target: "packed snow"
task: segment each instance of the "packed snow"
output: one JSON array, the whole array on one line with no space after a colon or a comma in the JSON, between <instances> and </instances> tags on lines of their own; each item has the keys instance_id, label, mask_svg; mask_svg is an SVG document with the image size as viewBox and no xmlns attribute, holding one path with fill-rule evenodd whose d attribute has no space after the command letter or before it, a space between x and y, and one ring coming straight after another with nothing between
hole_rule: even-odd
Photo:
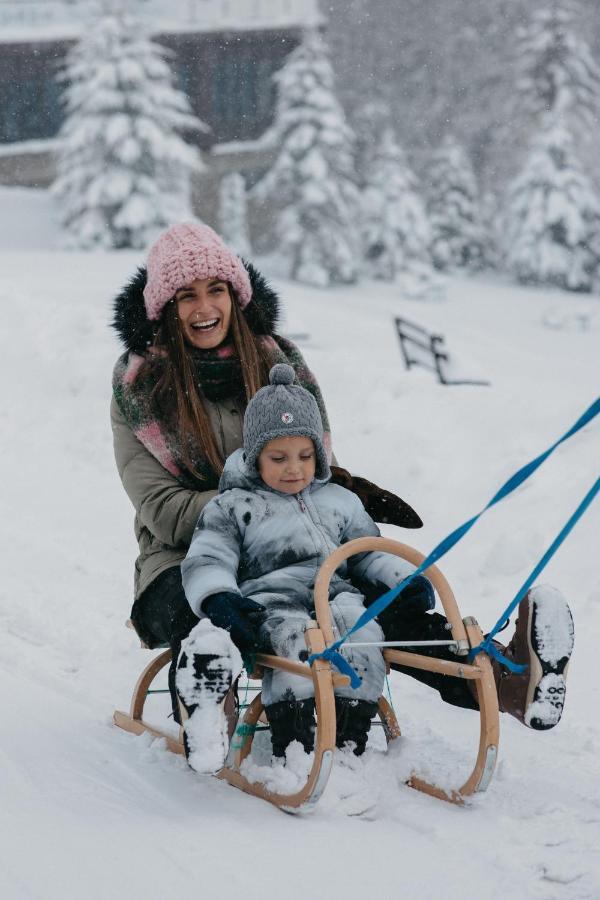
<instances>
[{"instance_id":1,"label":"packed snow","mask_svg":"<svg viewBox=\"0 0 600 900\"><path fill-rule=\"evenodd\" d=\"M293 817L210 776L198 776L159 740L129 735L111 725L114 708L126 709L138 674L151 656L124 625L130 610L134 558L133 511L115 473L108 413L111 371L120 347L109 329L111 298L142 261L139 253L72 253L32 250L1 252L3 398L0 404L0 431L4 461L0 618L3 629L0 688L4 717L0 772L0 896L46 900L197 896L258 898L276 890L289 898L435 896L461 900L470 893L491 900L508 896L552 900L596 900L600 895L600 742L598 669L600 501L596 500L542 575L567 597L574 611L576 637L563 720L554 731L534 732L502 716L499 766L488 791L459 808L418 793L404 783L413 770L446 785L461 785L476 755L478 715L443 704L433 692L404 676L391 674L390 687L403 734L386 755L381 729L376 729L363 759L338 751L325 793L310 815ZM384 532L426 552L457 525L481 509L508 476L564 433L599 392L600 299L589 296L587 328L561 327L580 299L558 291L519 288L497 278L448 276L446 299L425 303L404 298L397 284L370 282L325 290L277 281L285 309L284 332L303 336L301 346L320 381L329 407L336 454L343 465L397 492L416 508L426 524L411 533L389 525ZM516 494L490 511L440 565L455 590L463 615L476 615L484 630L491 626L598 475L600 424L595 422L562 446ZM491 382L489 386L440 386L428 370L404 371L392 316L401 315L445 336L456 366ZM309 759L294 745L287 769L273 769L269 777L294 780L307 770ZM268 734L261 731L249 768L269 765ZM169 705L164 694L148 702L148 719L159 724Z\"/></svg>"}]
</instances>

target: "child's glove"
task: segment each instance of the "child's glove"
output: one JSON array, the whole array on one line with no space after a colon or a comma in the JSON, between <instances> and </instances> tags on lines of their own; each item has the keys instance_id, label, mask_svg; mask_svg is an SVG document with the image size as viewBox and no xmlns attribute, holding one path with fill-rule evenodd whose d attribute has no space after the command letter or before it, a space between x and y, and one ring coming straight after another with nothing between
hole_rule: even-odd
<instances>
[{"instance_id":1,"label":"child's glove","mask_svg":"<svg viewBox=\"0 0 600 900\"><path fill-rule=\"evenodd\" d=\"M399 605L403 614L408 615L417 615L434 609L435 605L435 595L433 587L431 583L425 576L420 574L413 579L412 582L403 589L396 601Z\"/></svg>"},{"instance_id":2,"label":"child's glove","mask_svg":"<svg viewBox=\"0 0 600 900\"><path fill-rule=\"evenodd\" d=\"M202 604L202 609L214 625L229 632L234 643L243 654L250 654L259 652L259 629L266 612L265 607L258 603L237 593L231 592L220 592L205 598Z\"/></svg>"}]
</instances>

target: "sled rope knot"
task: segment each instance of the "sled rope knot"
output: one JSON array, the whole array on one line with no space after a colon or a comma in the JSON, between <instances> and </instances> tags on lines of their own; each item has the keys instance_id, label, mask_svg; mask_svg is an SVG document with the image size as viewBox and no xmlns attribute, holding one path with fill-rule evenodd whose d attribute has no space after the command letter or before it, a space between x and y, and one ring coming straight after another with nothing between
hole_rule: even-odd
<instances>
[{"instance_id":1,"label":"sled rope knot","mask_svg":"<svg viewBox=\"0 0 600 900\"><path fill-rule=\"evenodd\" d=\"M351 635L359 630L391 604L412 581L452 549L490 508L512 493L532 475L555 450L593 420L600 412L600 396L590 406L578 419L570 429L544 452L522 467L506 481L483 509L444 538L426 557L414 572L371 604L347 632L322 652L311 655L308 660L309 664L320 658L329 661L344 674L349 675L352 670L351 684L354 689L361 684L361 679L339 652ZM551 558L600 490L600 477L595 483L551 545L485 640L470 652L472 656L485 651L513 671L523 671L525 667L517 665L505 658L492 643L493 636L499 631L524 594Z\"/></svg>"}]
</instances>

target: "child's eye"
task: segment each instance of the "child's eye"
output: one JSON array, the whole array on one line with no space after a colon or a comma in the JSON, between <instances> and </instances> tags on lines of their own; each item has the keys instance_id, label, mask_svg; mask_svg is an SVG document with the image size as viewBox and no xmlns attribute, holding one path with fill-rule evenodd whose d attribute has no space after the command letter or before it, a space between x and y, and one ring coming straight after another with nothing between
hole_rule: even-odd
<instances>
[{"instance_id":1,"label":"child's eye","mask_svg":"<svg viewBox=\"0 0 600 900\"><path fill-rule=\"evenodd\" d=\"M222 285L217 285L219 286L215 286L211 289L211 293L221 293L225 291L225 287Z\"/></svg>"},{"instance_id":2,"label":"child's eye","mask_svg":"<svg viewBox=\"0 0 600 900\"><path fill-rule=\"evenodd\" d=\"M309 460L313 458L313 454L312 452L306 455L301 455L301 460L305 461Z\"/></svg>"}]
</instances>

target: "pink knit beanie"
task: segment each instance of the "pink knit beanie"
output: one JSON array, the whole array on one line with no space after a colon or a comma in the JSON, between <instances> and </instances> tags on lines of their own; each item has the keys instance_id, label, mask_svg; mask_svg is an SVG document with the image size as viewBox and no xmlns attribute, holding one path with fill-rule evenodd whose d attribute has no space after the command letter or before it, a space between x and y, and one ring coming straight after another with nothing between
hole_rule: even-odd
<instances>
[{"instance_id":1,"label":"pink knit beanie","mask_svg":"<svg viewBox=\"0 0 600 900\"><path fill-rule=\"evenodd\" d=\"M143 293L148 319L155 321L159 319L166 304L174 295L176 291L188 285L196 279L219 278L230 283L235 291L239 305L243 309L251 300L252 290L248 274L240 258L228 248L213 229L203 224L182 223L173 226L161 235L150 249L147 264L147 282Z\"/></svg>"}]
</instances>

